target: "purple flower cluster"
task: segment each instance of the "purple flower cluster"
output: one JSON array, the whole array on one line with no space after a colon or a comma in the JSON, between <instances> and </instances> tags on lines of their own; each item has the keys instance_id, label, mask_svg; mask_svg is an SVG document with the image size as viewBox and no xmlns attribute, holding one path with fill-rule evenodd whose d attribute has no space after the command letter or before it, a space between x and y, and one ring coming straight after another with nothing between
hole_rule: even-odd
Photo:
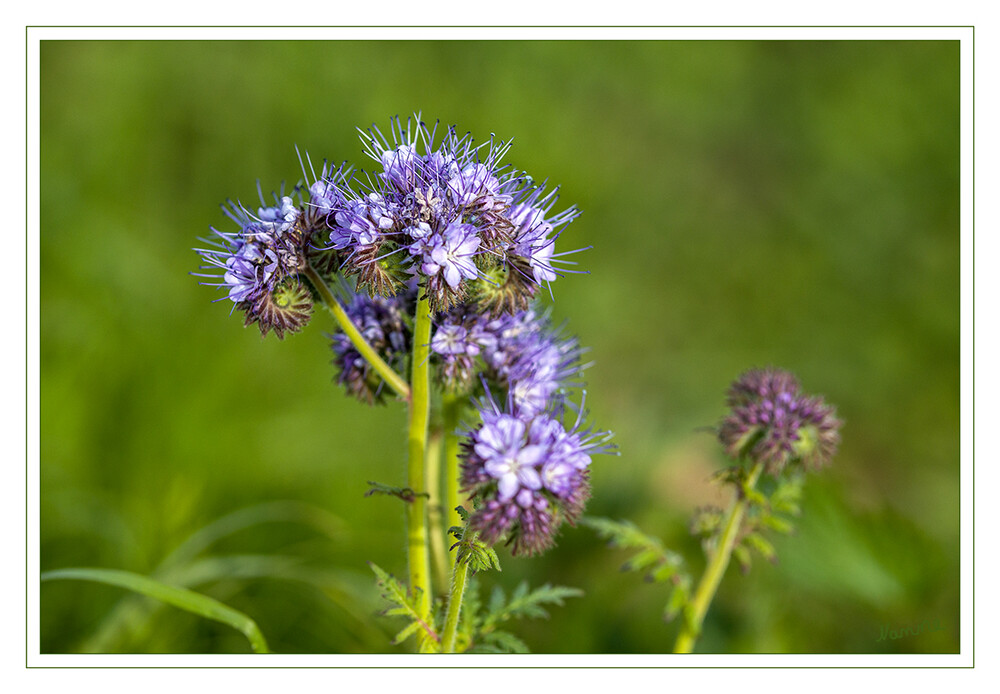
<instances>
[{"instance_id":1,"label":"purple flower cluster","mask_svg":"<svg viewBox=\"0 0 1000 694\"><path fill-rule=\"evenodd\" d=\"M473 304L464 303L439 316L430 344L435 379L453 394L469 394L485 386L485 396L478 401L480 425L467 432L462 454L462 486L476 506L470 518L471 527L489 544L506 536L515 554L536 554L551 546L561 523L577 519L589 497L588 470L592 454L610 452L609 433L584 430L581 416L568 429L563 422L571 389L579 383L581 349L573 337L565 337L550 327L548 316L531 310L495 317L476 313ZM402 360L413 339L402 316L413 307L416 293L414 288L392 299L357 294L347 303L347 311L369 341L387 358ZM342 333L336 334L333 345L342 384L365 402L377 400L381 383ZM492 393L502 393L506 408L501 410L492 397Z\"/></svg>"},{"instance_id":2,"label":"purple flower cluster","mask_svg":"<svg viewBox=\"0 0 1000 694\"><path fill-rule=\"evenodd\" d=\"M730 455L737 457L747 456L751 461L763 463L768 473L777 474L789 464L798 461L810 469L821 467L831 460L839 444L841 421L836 418L834 408L826 404L822 397L803 394L798 380L789 372L776 369L755 369L743 373L730 387L728 393L729 414L723 421L719 429L719 437Z\"/></svg>"},{"instance_id":3,"label":"purple flower cluster","mask_svg":"<svg viewBox=\"0 0 1000 694\"><path fill-rule=\"evenodd\" d=\"M369 344L394 368L399 368L404 363L411 349L412 335L407 320L415 308L417 292L414 285L394 297L371 297L357 293L345 304L345 311ZM337 381L346 388L347 392L368 404L382 403L385 387L385 383L358 351L344 331L338 331L331 336L331 348L334 354L333 364L338 368Z\"/></svg>"},{"instance_id":4,"label":"purple flower cluster","mask_svg":"<svg viewBox=\"0 0 1000 694\"><path fill-rule=\"evenodd\" d=\"M257 322L263 335L272 328L280 338L285 330L296 332L307 321L312 309L308 291L300 287L297 276L306 261L303 227L300 221L300 211L294 204L292 198L275 196L275 206L261 206L255 215L237 203L230 202L224 212L241 227L237 233L222 232L212 228L218 239L207 241L216 247L198 251L207 263L201 269L221 271L221 278L216 274L202 276L217 278L215 284L228 290L227 297L238 308L245 311L247 325Z\"/></svg>"},{"instance_id":5,"label":"purple flower cluster","mask_svg":"<svg viewBox=\"0 0 1000 694\"><path fill-rule=\"evenodd\" d=\"M315 245L314 239L320 226L325 227L325 218L303 203L297 187L290 196L274 194L274 204L268 205L259 187L260 206L255 214L239 203L231 201L222 210L239 227L237 232L222 232L212 227L213 238L204 240L212 247L196 250L205 262L200 269L209 273L194 273L212 280L204 283L225 289L234 309L245 312L245 325L257 324L263 336L271 330L281 339L285 331L298 332L309 321L313 308L312 292L301 277L309 264L329 275L336 260L332 254ZM328 172L324 166L323 175L330 181L343 180L348 173L343 169ZM314 197L331 184L317 184L314 188Z\"/></svg>"},{"instance_id":6,"label":"purple flower cluster","mask_svg":"<svg viewBox=\"0 0 1000 694\"><path fill-rule=\"evenodd\" d=\"M554 247L564 228L580 214L575 206L553 213L559 192L502 162L511 144L494 139L476 145L469 134L425 125L418 116L405 122L392 118L388 138L375 126L361 133L365 153L377 164L371 174L325 164L317 176L307 156L302 168L306 181L288 195L275 195L273 206L262 201L255 214L236 202L223 210L239 229L233 232L214 231L211 247L199 250L210 283L223 289L232 305L245 313L247 325L257 322L262 334L299 331L310 319L315 294L326 296L322 283L344 287L344 310L370 346L395 370L405 375L413 345L412 323L418 293L429 298L433 324L429 359L438 384L453 397L481 396L481 425L470 431L464 450L462 480L476 507L469 522L488 543L507 537L516 553L536 553L551 545L560 523L577 519L589 494L588 469L592 454L609 451L608 435L581 428L582 415L568 428L563 422L570 390L579 384L581 349L576 340L550 328L549 317L531 308L539 290L570 270ZM382 401L386 384L343 331L330 336L338 380L349 393L370 404ZM506 408L498 408L491 393L502 393Z\"/></svg>"},{"instance_id":7,"label":"purple flower cluster","mask_svg":"<svg viewBox=\"0 0 1000 694\"><path fill-rule=\"evenodd\" d=\"M469 134L460 137L454 127L448 128L439 142L435 142L437 127L429 128L417 117L404 125L399 118L392 119L389 138L374 126L362 135L367 154L380 165L381 171L353 178L357 191L340 180L321 180L311 188L310 205L317 214L324 214L331 248L341 252L343 274L357 277L358 285L373 294L394 295L413 275L422 279L435 311L445 310L468 297L493 314L524 309L540 285L557 279L555 242L563 227L579 214L574 207L552 216L548 213L557 200L557 189L545 193L543 185L535 185L530 177L501 163L510 143L493 141L475 146Z\"/></svg>"},{"instance_id":8,"label":"purple flower cluster","mask_svg":"<svg viewBox=\"0 0 1000 694\"><path fill-rule=\"evenodd\" d=\"M462 451L462 488L477 504L469 523L484 541L493 543L506 536L514 554L536 554L551 546L562 521L575 522L590 494L588 471L592 454L608 452L609 433L583 430L581 415L569 429L563 423L569 392L584 367L578 363L582 351L574 338L562 336L550 328L548 316L531 310L491 318L462 307L445 314L435 331L430 346L440 364L438 373L446 388L467 390L476 374L487 384L486 395L479 403L481 425L471 430ZM497 390L506 394L506 408L502 411L490 395Z\"/></svg>"},{"instance_id":9,"label":"purple flower cluster","mask_svg":"<svg viewBox=\"0 0 1000 694\"><path fill-rule=\"evenodd\" d=\"M464 490L477 501L477 507L470 519L470 525L486 543L494 543L506 536L515 555L540 553L553 545L556 532L563 521L576 522L590 494L588 469L593 454L608 451L609 433L581 429L582 413L568 429L563 422L563 409L560 405L541 412L520 411L510 402L504 411L488 396L480 408L481 425L471 431L463 446L462 481Z\"/></svg>"},{"instance_id":10,"label":"purple flower cluster","mask_svg":"<svg viewBox=\"0 0 1000 694\"><path fill-rule=\"evenodd\" d=\"M584 368L578 363L582 351L574 338L565 338L549 327L548 317L529 310L494 317L475 313L466 305L444 315L433 335L431 349L441 361L441 380L446 389L454 391L467 391L475 374L481 373L507 393L518 411L536 413L547 408L556 394L566 387L578 384L572 381Z\"/></svg>"},{"instance_id":11,"label":"purple flower cluster","mask_svg":"<svg viewBox=\"0 0 1000 694\"><path fill-rule=\"evenodd\" d=\"M391 120L390 138L375 126L361 133L365 151L382 170L358 174L348 166L323 167L318 176L303 169L307 182L288 196L275 196L274 206L262 201L256 215L236 202L224 211L240 228L235 232L214 231L211 248L197 249L214 284L225 289L235 308L245 312L247 324L258 323L262 333L300 330L308 320L312 306L309 287L300 285L307 267L329 280L338 274L355 279L357 287L373 296L394 297L416 279L423 285L434 311L444 311L467 299L479 311L497 315L525 310L539 287L574 269L557 269L563 253L555 253L555 243L563 228L579 214L575 206L550 215L558 197L558 188L547 191L526 175L501 162L511 145L494 139L476 146L469 134L459 135L453 125L437 141L437 124L431 129L416 116L404 124L398 117Z\"/></svg>"}]
</instances>

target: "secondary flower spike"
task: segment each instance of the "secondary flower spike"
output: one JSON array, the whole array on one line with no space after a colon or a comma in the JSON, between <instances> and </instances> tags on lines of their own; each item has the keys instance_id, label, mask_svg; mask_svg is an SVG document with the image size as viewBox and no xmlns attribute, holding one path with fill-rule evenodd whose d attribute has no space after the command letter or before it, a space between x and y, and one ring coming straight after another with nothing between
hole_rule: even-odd
<instances>
[{"instance_id":1,"label":"secondary flower spike","mask_svg":"<svg viewBox=\"0 0 1000 694\"><path fill-rule=\"evenodd\" d=\"M822 397L804 394L797 379L789 372L777 369L754 369L743 373L730 387L728 393L729 414L723 421L719 429L719 438L732 457L747 456L750 460L763 463L768 473L777 474L788 464L799 460L806 468L815 469L828 464L839 446L841 421L835 417L835 409L826 403Z\"/></svg>"}]
</instances>

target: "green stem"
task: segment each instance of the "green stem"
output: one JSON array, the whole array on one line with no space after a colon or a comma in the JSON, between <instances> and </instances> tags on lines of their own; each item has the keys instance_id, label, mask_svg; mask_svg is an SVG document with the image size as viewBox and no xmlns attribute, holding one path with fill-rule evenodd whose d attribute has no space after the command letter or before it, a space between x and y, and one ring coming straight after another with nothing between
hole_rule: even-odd
<instances>
[{"instance_id":1,"label":"green stem","mask_svg":"<svg viewBox=\"0 0 1000 694\"><path fill-rule=\"evenodd\" d=\"M441 653L454 653L461 608L467 581L469 566L467 561L457 562L454 568L444 630L442 635L441 648Z\"/></svg>"},{"instance_id":2,"label":"green stem","mask_svg":"<svg viewBox=\"0 0 1000 694\"><path fill-rule=\"evenodd\" d=\"M427 447L426 464L428 496L428 516L431 558L434 571L433 577L437 592L443 593L446 589L446 583L450 569L447 550L447 527L443 527L444 508L442 504L440 477L441 473L441 453L442 435L440 431L435 431L429 438Z\"/></svg>"},{"instance_id":3,"label":"green stem","mask_svg":"<svg viewBox=\"0 0 1000 694\"><path fill-rule=\"evenodd\" d=\"M459 492L459 481L460 477L459 468L459 437L456 432L462 407L459 397L448 395L443 399L444 439L444 460L446 517L447 527L461 526L463 522L456 509L460 505ZM449 552L450 561L454 560Z\"/></svg>"},{"instance_id":4,"label":"green stem","mask_svg":"<svg viewBox=\"0 0 1000 694\"><path fill-rule=\"evenodd\" d=\"M429 352L431 316L428 298L424 293L417 301L414 325L409 416L408 451L408 486L417 494L408 506L408 549L409 585L412 592L420 591L419 606L420 615L425 621L429 621L431 592L429 583L430 573L427 521L427 500L423 494L426 490L425 467L430 403Z\"/></svg>"},{"instance_id":5,"label":"green stem","mask_svg":"<svg viewBox=\"0 0 1000 694\"><path fill-rule=\"evenodd\" d=\"M405 400L410 398L410 389L405 380L390 367L367 341L347 314L324 280L311 266L307 266L304 272L341 328L361 355L399 396Z\"/></svg>"},{"instance_id":6,"label":"green stem","mask_svg":"<svg viewBox=\"0 0 1000 694\"><path fill-rule=\"evenodd\" d=\"M703 620L728 565L748 502L745 493L738 493L731 506L718 544L707 566L688 609L674 648L674 653L690 653L700 633ZM750 471L744 489L748 491L753 489L763 468L761 463L757 463Z\"/></svg>"}]
</instances>

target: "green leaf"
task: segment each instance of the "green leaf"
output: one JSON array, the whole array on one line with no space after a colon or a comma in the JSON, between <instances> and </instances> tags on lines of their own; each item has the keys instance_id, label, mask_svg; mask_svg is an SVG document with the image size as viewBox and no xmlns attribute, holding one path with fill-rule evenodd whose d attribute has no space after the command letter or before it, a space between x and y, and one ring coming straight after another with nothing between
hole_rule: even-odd
<instances>
[{"instance_id":1,"label":"green leaf","mask_svg":"<svg viewBox=\"0 0 1000 694\"><path fill-rule=\"evenodd\" d=\"M772 514L765 514L760 517L760 523L777 532L783 534L790 534L794 529L794 525L788 520Z\"/></svg>"},{"instance_id":2,"label":"green leaf","mask_svg":"<svg viewBox=\"0 0 1000 694\"><path fill-rule=\"evenodd\" d=\"M721 524L723 514L722 510L715 507L704 507L696 509L690 524L690 531L694 536L708 537L713 535L719 531Z\"/></svg>"},{"instance_id":3,"label":"green leaf","mask_svg":"<svg viewBox=\"0 0 1000 694\"><path fill-rule=\"evenodd\" d=\"M483 641L483 646L479 650L484 652L507 653L520 653L518 654L530 653L530 650L525 642L513 634L502 630L498 630L484 636Z\"/></svg>"},{"instance_id":4,"label":"green leaf","mask_svg":"<svg viewBox=\"0 0 1000 694\"><path fill-rule=\"evenodd\" d=\"M431 638L424 640L422 647L433 648L425 643L429 641L440 643L440 638L434 629L433 624L429 624L422 618L418 603L420 591L416 591L416 595L407 590L398 580L372 562L368 562L369 566L376 575L376 581L383 597L393 605L381 613L386 616L402 616L408 618L412 623L398 633L393 643L398 643L421 629Z\"/></svg>"},{"instance_id":5,"label":"green leaf","mask_svg":"<svg viewBox=\"0 0 1000 694\"><path fill-rule=\"evenodd\" d=\"M483 630L487 631L491 627L511 619L524 617L537 618L548 618L548 612L541 606L551 604L562 606L566 598L583 596L583 592L579 589L562 586L554 586L546 584L530 592L526 581L518 585L507 604L503 606L502 599L502 592L495 592L491 601L490 610L483 623Z\"/></svg>"},{"instance_id":6,"label":"green leaf","mask_svg":"<svg viewBox=\"0 0 1000 694\"><path fill-rule=\"evenodd\" d=\"M739 564L741 572L745 574L751 569L751 556L749 550L743 544L737 545L733 548L732 556Z\"/></svg>"},{"instance_id":7,"label":"green leaf","mask_svg":"<svg viewBox=\"0 0 1000 694\"><path fill-rule=\"evenodd\" d=\"M803 479L801 475L797 475L790 478L784 478L772 494L770 500L770 506L773 512L796 516L801 512L800 504L803 492Z\"/></svg>"},{"instance_id":8,"label":"green leaf","mask_svg":"<svg viewBox=\"0 0 1000 694\"><path fill-rule=\"evenodd\" d=\"M502 611L505 601L505 596L503 590L499 585L495 585L492 591L489 603L487 609L487 614L497 614Z\"/></svg>"},{"instance_id":9,"label":"green leaf","mask_svg":"<svg viewBox=\"0 0 1000 694\"><path fill-rule=\"evenodd\" d=\"M647 548L635 555L623 565L623 570L640 572L656 564L662 557L662 553L653 548Z\"/></svg>"},{"instance_id":10,"label":"green leaf","mask_svg":"<svg viewBox=\"0 0 1000 694\"><path fill-rule=\"evenodd\" d=\"M420 623L415 621L410 623L396 634L396 635L392 640L393 645L399 644L406 640L410 636L417 632L420 628Z\"/></svg>"},{"instance_id":11,"label":"green leaf","mask_svg":"<svg viewBox=\"0 0 1000 694\"><path fill-rule=\"evenodd\" d=\"M668 602L664 610L663 619L668 622L673 621L688 603L690 596L690 580L681 580L674 588L671 592Z\"/></svg>"},{"instance_id":12,"label":"green leaf","mask_svg":"<svg viewBox=\"0 0 1000 694\"><path fill-rule=\"evenodd\" d=\"M742 492L744 497L751 506L766 507L768 504L768 498L758 490L750 488L745 483L742 487Z\"/></svg>"},{"instance_id":13,"label":"green leaf","mask_svg":"<svg viewBox=\"0 0 1000 694\"><path fill-rule=\"evenodd\" d=\"M714 472L709 481L715 484L740 484L745 477L745 470L740 466L733 466Z\"/></svg>"},{"instance_id":14,"label":"green leaf","mask_svg":"<svg viewBox=\"0 0 1000 694\"><path fill-rule=\"evenodd\" d=\"M645 534L639 528L629 521L618 521L597 517L584 517L578 522L593 529L613 546L625 549L636 549L640 551L622 566L622 571L647 571L649 579L655 582L663 582L671 579L679 574L684 561L680 555L665 548L659 539Z\"/></svg>"},{"instance_id":15,"label":"green leaf","mask_svg":"<svg viewBox=\"0 0 1000 694\"><path fill-rule=\"evenodd\" d=\"M122 570L95 568L68 568L41 573L41 581L58 580L84 580L115 586L136 592L205 618L224 623L239 631L245 635L255 653L269 653L268 646L258 626L250 617L207 596L182 588L166 584L142 575Z\"/></svg>"},{"instance_id":16,"label":"green leaf","mask_svg":"<svg viewBox=\"0 0 1000 694\"><path fill-rule=\"evenodd\" d=\"M774 563L777 559L776 551L773 545L761 535L755 531L746 535L743 541L748 547L758 552L766 559L770 562Z\"/></svg>"},{"instance_id":17,"label":"green leaf","mask_svg":"<svg viewBox=\"0 0 1000 694\"><path fill-rule=\"evenodd\" d=\"M456 551L456 563L467 563L473 575L478 572L486 570L494 570L501 571L499 559L494 549L478 539L477 534L471 530L466 522L464 526L452 526L448 532L458 540L448 549ZM462 507L457 507L459 511L463 511Z\"/></svg>"},{"instance_id":18,"label":"green leaf","mask_svg":"<svg viewBox=\"0 0 1000 694\"><path fill-rule=\"evenodd\" d=\"M170 584L190 588L201 583L233 577L250 578L265 576L295 578L281 575L293 570L290 557L278 557L273 564L263 556L231 556L222 558L210 557L198 560L199 555L222 539L260 525L275 523L292 523L310 527L331 539L343 536L346 525L340 518L315 505L297 501L279 500L248 506L222 516L194 532L171 552L151 574L151 578ZM119 650L118 643L123 633L138 631L146 626L151 611L162 607L160 603L150 604L139 595L129 593L105 617L95 632L79 648L85 652L106 652Z\"/></svg>"},{"instance_id":19,"label":"green leaf","mask_svg":"<svg viewBox=\"0 0 1000 694\"><path fill-rule=\"evenodd\" d=\"M224 538L246 529L268 523L297 523L314 527L329 537L334 539L343 533L345 525L342 520L319 507L306 503L291 501L274 501L243 508L222 517L203 527L191 535L167 557L163 561L156 570L157 574L192 559L209 547Z\"/></svg>"}]
</instances>

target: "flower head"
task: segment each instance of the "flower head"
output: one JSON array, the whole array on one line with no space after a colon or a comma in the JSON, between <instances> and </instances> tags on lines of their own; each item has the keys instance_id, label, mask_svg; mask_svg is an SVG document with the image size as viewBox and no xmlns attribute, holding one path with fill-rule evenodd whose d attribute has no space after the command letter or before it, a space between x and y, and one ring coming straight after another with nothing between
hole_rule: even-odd
<instances>
[{"instance_id":1,"label":"flower head","mask_svg":"<svg viewBox=\"0 0 1000 694\"><path fill-rule=\"evenodd\" d=\"M839 444L841 421L835 417L835 408L826 404L822 397L803 394L798 381L790 372L776 369L754 369L744 373L731 385L728 394L730 413L723 421L719 429L719 437L732 457L746 456L753 461L763 463L768 471L775 475L792 462L799 461L812 470L829 464Z\"/></svg>"},{"instance_id":2,"label":"flower head","mask_svg":"<svg viewBox=\"0 0 1000 694\"><path fill-rule=\"evenodd\" d=\"M592 454L609 451L607 432L594 432L582 428L582 413L570 429L564 425L562 405L530 415L508 408L501 410L489 396L481 404L481 424L471 432L463 447L462 477L464 489L478 501L477 509L470 519L471 526L485 542L494 543L506 535L516 554L536 554L552 546L559 527L564 520L573 523L579 516L590 493L588 470Z\"/></svg>"},{"instance_id":3,"label":"flower head","mask_svg":"<svg viewBox=\"0 0 1000 694\"><path fill-rule=\"evenodd\" d=\"M302 210L291 197L275 195L275 205L268 206L263 202L255 215L238 203L230 202L224 213L240 226L238 232L224 232L212 229L217 238L208 242L214 248L196 249L206 263L200 269L212 272L200 276L217 279L213 284L227 290L227 298L239 309L245 312L246 325L257 323L263 336L273 329L280 339L285 331L296 332L307 323L312 310L311 295L298 279L298 275L306 266L310 252L308 231L304 223Z\"/></svg>"},{"instance_id":4,"label":"flower head","mask_svg":"<svg viewBox=\"0 0 1000 694\"><path fill-rule=\"evenodd\" d=\"M578 214L574 208L551 217L548 213L558 196L532 184L529 176L502 163L511 143L492 139L478 146L469 134L461 135L451 126L438 138L438 126L429 127L417 117L406 121L393 118L387 136L376 125L361 133L367 155L378 165L371 175L354 177L358 190L354 192L344 185L317 187L316 209L326 211L329 230L328 247L343 251L345 275L355 275L374 294L391 295L400 290L402 275L418 276L426 283L434 311L446 310L469 294L494 314L524 309L540 284L556 280L554 243L560 229ZM386 258L394 258L393 267L385 267Z\"/></svg>"},{"instance_id":5,"label":"flower head","mask_svg":"<svg viewBox=\"0 0 1000 694\"><path fill-rule=\"evenodd\" d=\"M549 406L556 395L577 383L577 377L584 367L578 363L582 351L575 338L564 336L549 326L548 315L529 310L495 318L477 313L475 303L463 303L442 317L431 341L431 349L443 363L442 382L450 391L466 391L473 383L472 375L473 358L479 365L479 371L493 384L508 394L515 410L529 414L541 412Z\"/></svg>"},{"instance_id":6,"label":"flower head","mask_svg":"<svg viewBox=\"0 0 1000 694\"><path fill-rule=\"evenodd\" d=\"M463 279L474 279L480 274L473 259L481 245L475 227L469 224L453 222L440 233L426 233L425 229L426 225L414 227L418 237L409 247L409 251L412 256L419 256L420 261L419 270L428 279L429 291L442 294L448 290L457 290ZM446 290L442 285L442 281L448 286ZM443 296L438 303L444 302Z\"/></svg>"},{"instance_id":7,"label":"flower head","mask_svg":"<svg viewBox=\"0 0 1000 694\"><path fill-rule=\"evenodd\" d=\"M371 173L325 163L317 176L307 155L301 163L305 182L292 193L304 196L304 201L276 196L273 206L263 202L255 215L236 203L226 213L241 227L238 232L217 232L211 248L199 250L207 263L202 270L215 270L230 299L265 331L297 330L302 311L273 323L257 307L272 306L264 296L310 267L326 277L340 272L370 294L391 297L403 291L412 276L425 286L433 310L439 313L467 300L494 317L526 310L540 286L549 284L568 271L565 251L556 252L556 242L565 227L579 214L575 206L553 214L558 188L549 190L504 162L512 143L492 137L482 144L452 127L427 126L418 115L411 119L392 118L386 135L376 125L361 133L365 153L377 164Z\"/></svg>"}]
</instances>

